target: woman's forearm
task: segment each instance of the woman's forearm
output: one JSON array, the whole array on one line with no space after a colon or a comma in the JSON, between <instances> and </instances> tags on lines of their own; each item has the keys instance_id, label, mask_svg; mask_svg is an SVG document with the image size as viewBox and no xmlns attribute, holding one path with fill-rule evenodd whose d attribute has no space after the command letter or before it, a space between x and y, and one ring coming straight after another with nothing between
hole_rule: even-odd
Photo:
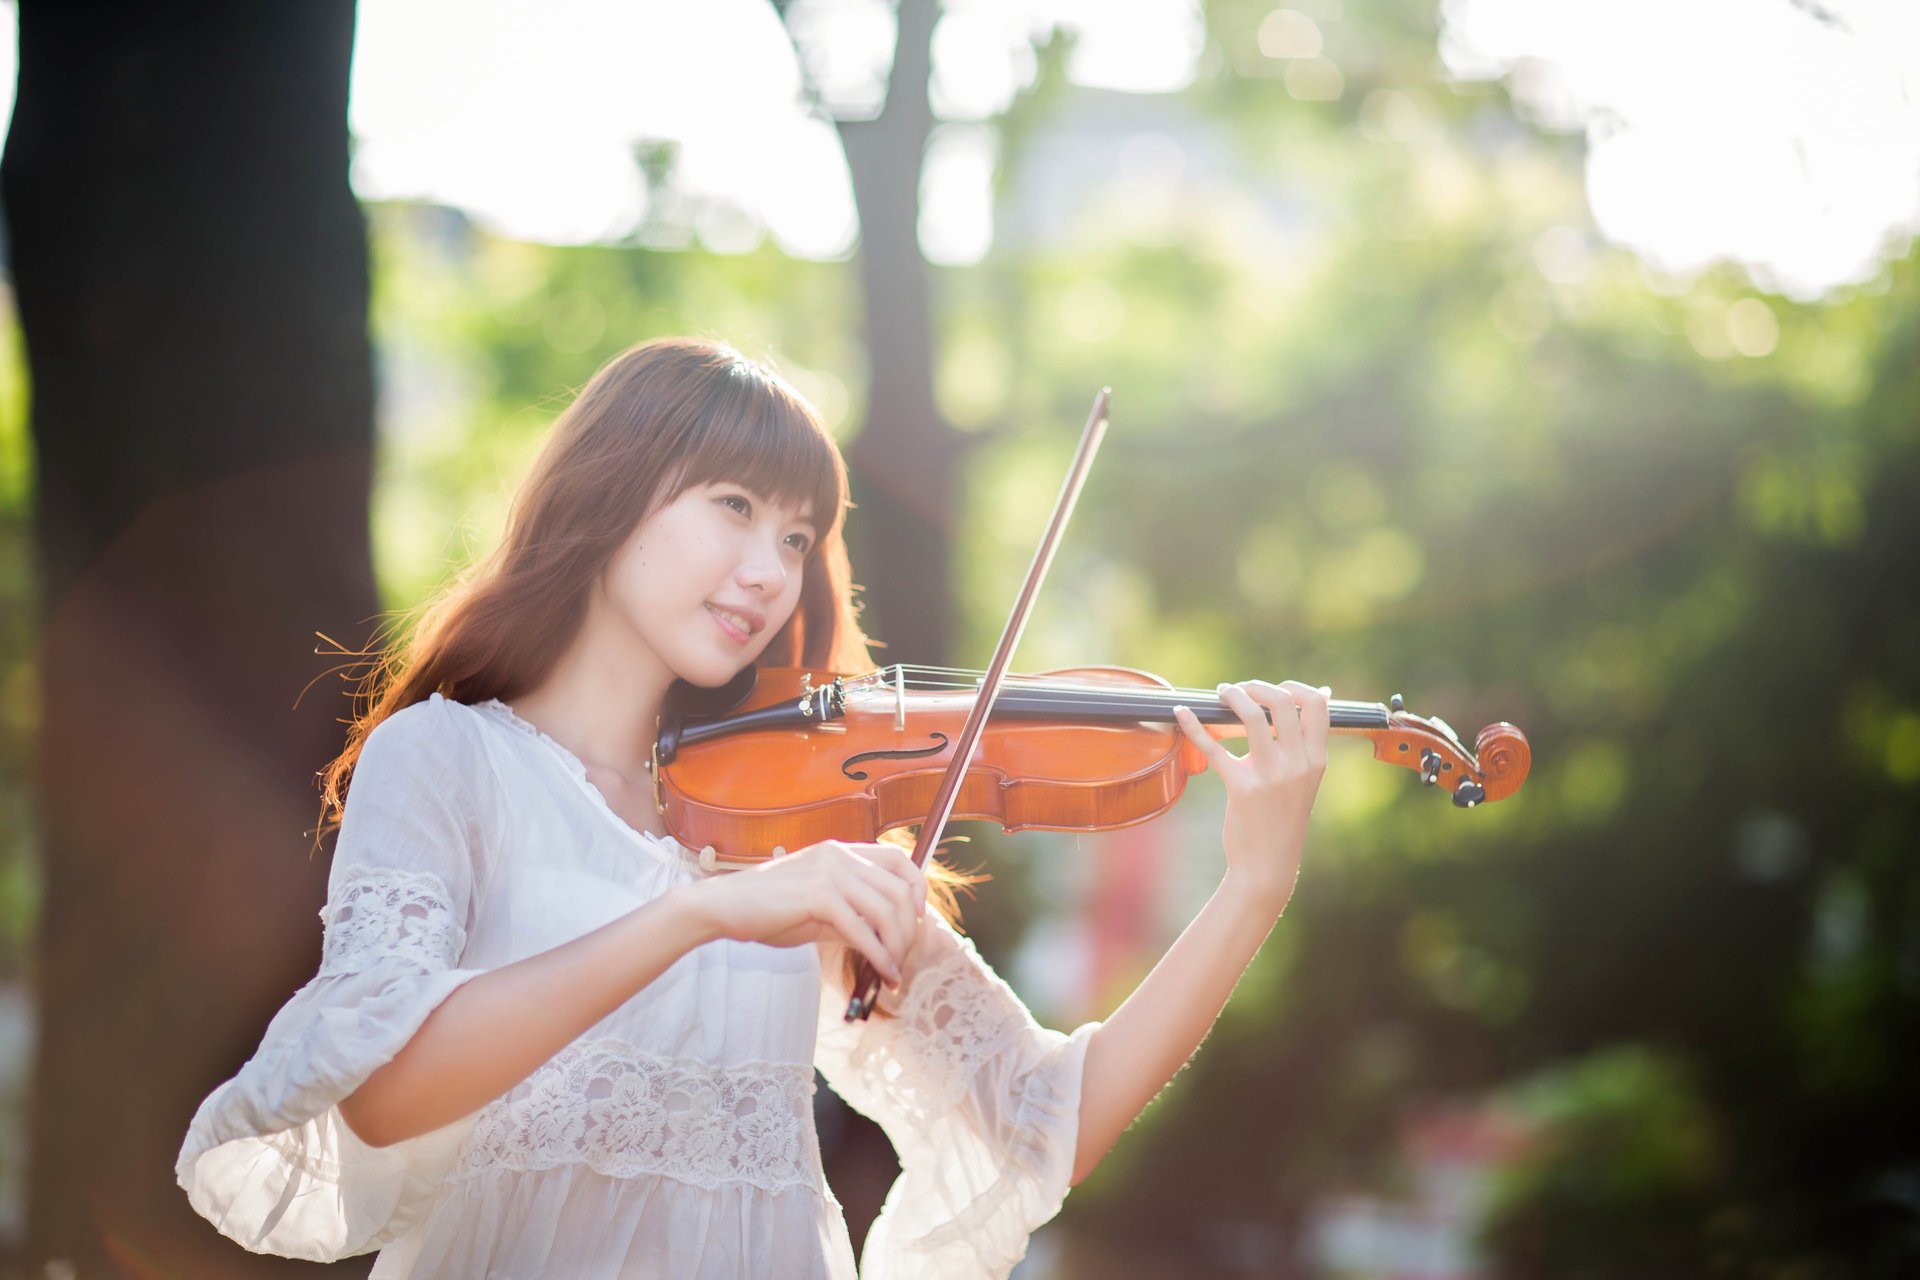
<instances>
[{"instance_id":1,"label":"woman's forearm","mask_svg":"<svg viewBox=\"0 0 1920 1280\"><path fill-rule=\"evenodd\" d=\"M385 1146L431 1131L474 1112L507 1091L662 973L689 950L720 935L687 891L698 884L676 888L600 928L553 949L478 975L454 990L430 1015L400 1052L339 1104L342 1116L356 1135L373 1146Z\"/></svg>"},{"instance_id":2,"label":"woman's forearm","mask_svg":"<svg viewBox=\"0 0 1920 1280\"><path fill-rule=\"evenodd\" d=\"M1230 872L1200 912L1126 1001L1092 1033L1086 1051L1072 1182L1079 1183L1198 1048L1248 964L1272 929L1286 898L1240 881Z\"/></svg>"}]
</instances>

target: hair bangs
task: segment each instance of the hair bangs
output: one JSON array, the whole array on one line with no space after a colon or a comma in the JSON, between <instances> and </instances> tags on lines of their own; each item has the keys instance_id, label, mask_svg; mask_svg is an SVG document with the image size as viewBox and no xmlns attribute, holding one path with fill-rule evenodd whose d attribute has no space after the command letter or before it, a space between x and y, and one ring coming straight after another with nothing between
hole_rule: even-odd
<instances>
[{"instance_id":1,"label":"hair bangs","mask_svg":"<svg viewBox=\"0 0 1920 1280\"><path fill-rule=\"evenodd\" d=\"M700 424L681 473L681 488L699 484L733 482L747 487L765 499L805 509L816 531L815 547L837 528L847 500L846 473L839 451L818 414L796 391L776 376L741 357L716 386L699 412Z\"/></svg>"}]
</instances>

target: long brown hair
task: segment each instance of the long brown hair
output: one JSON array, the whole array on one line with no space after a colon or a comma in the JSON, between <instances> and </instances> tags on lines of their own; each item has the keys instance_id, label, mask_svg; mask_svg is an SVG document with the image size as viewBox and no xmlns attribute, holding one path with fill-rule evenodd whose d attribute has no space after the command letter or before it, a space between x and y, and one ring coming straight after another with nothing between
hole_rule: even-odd
<instances>
[{"instance_id":1,"label":"long brown hair","mask_svg":"<svg viewBox=\"0 0 1920 1280\"><path fill-rule=\"evenodd\" d=\"M605 364L557 419L511 501L504 535L494 550L417 608L412 626L359 655L366 666L343 751L321 772L322 818L316 841L340 823L353 770L367 735L388 716L435 693L465 704L512 697L539 686L583 625L593 583L638 522L692 486L719 481L737 482L783 504L810 502L818 536L804 563L800 598L793 615L757 659L758 667L799 665L852 674L870 669L869 641L859 625L842 529L848 497L845 462L818 412L779 375L722 343L690 338L663 338L634 345ZM930 900L949 922L958 921L952 886L970 879L929 861Z\"/></svg>"}]
</instances>

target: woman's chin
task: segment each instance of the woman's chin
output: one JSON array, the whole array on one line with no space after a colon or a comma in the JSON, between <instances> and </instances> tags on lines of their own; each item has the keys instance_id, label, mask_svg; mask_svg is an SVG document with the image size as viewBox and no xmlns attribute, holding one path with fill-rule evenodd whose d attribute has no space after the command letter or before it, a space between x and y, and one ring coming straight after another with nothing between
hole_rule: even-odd
<instances>
[{"instance_id":1,"label":"woman's chin","mask_svg":"<svg viewBox=\"0 0 1920 1280\"><path fill-rule=\"evenodd\" d=\"M744 660L714 660L710 659L682 664L676 670L677 677L686 683L702 689L718 689L732 682L744 669L752 664L751 658Z\"/></svg>"}]
</instances>

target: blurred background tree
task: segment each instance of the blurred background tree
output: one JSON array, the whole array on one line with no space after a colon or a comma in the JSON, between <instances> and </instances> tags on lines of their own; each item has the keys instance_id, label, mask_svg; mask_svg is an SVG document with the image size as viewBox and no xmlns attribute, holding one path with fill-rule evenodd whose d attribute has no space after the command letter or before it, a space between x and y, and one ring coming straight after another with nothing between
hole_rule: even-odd
<instances>
[{"instance_id":1,"label":"blurred background tree","mask_svg":"<svg viewBox=\"0 0 1920 1280\"><path fill-rule=\"evenodd\" d=\"M137 9L83 2L22 7L19 88L1 170L12 290L32 389L9 397L7 615L34 623L11 627L7 691L7 725L29 733L8 759L31 768L37 791L9 789L6 918L37 941L10 932L0 975L32 979L36 1028L31 1123L8 1126L9 1191L25 1189L30 1274L133 1274L164 1258L167 1274L215 1275L234 1251L189 1211L171 1176L184 1116L251 1051L267 1018L319 964L313 905L325 895L326 864L302 851L318 813L312 772L339 748L338 706L298 696L312 676L315 631L352 634L377 608L368 537L373 395L364 222L347 182L346 106L354 11L351 0L329 0L276 13L236 4ZM28 1061L19 1018L9 1023L9 1061ZM28 838L42 870L23 911ZM30 404L31 450L18 413Z\"/></svg>"},{"instance_id":2,"label":"blurred background tree","mask_svg":"<svg viewBox=\"0 0 1920 1280\"><path fill-rule=\"evenodd\" d=\"M1122 661L1190 686L1249 676L1304 678L1475 728L1508 718L1533 739L1536 773L1517 798L1464 815L1351 746L1334 754L1297 898L1198 1059L1037 1240L1022 1276L1900 1276L1920 1268L1920 1141L1901 1090L1920 1037L1920 892L1910 855L1920 781L1920 632L1912 487L1920 470L1919 283L1903 226L1865 270L1818 287L1730 248L1713 265L1674 267L1606 230L1606 129L1553 113L1541 60L1464 67L1467 9L1400 0L1129 8L1128 19L1188 58L1185 80L1118 90L1091 73L1100 33L985 5L786 4L736 50L779 44L816 110L850 121L904 82L893 48L928 49L924 162L882 165L893 241L916 209L919 261L877 274L849 235L798 248L776 220L712 190L694 144L644 139L628 159L645 199L625 228L561 247L356 176L372 222L382 462L373 494L373 548L383 606L409 608L498 533L506 491L565 397L608 355L658 332L710 332L774 360L826 413L854 457L887 424L877 352L925 320L931 422L961 442L929 475L951 483L950 569L952 619L929 644L976 665L996 632L1094 388L1115 386L1115 425L1022 649L1023 668ZM1218 878L1217 793L1204 777L1174 814L1127 837L971 833L960 857L993 870L967 918L984 951L1056 1026L1107 1013ZM11 830L32 829L24 770L38 729L30 627L10 629ZM1806 51L1850 35L1869 69L1912 48L1867 40L1864 11L1782 7L1740 18L1732 49L1769 21L1804 21ZM7 847L7 953L20 976L39 915L27 837ZM1662 42L1621 47L1719 92L1689 14ZM13 513L31 502L17 394L1 419ZM980 198L992 233L957 251L930 219ZM904 635L898 579L865 578L881 638ZM1006 83L968 97L963 52L1003 49ZM871 493L852 517L857 548L894 526ZM361 59L377 57L378 9L363 0ZM885 1168L843 1166L835 1187L883 1184ZM1837 177L1810 161L1809 190L1842 205ZM1761 146L1774 119L1752 115L1732 141ZM844 1119L823 1111L825 1145L847 1140ZM955 195L953 172L975 173L984 196ZM1775 95L1812 111L1804 84Z\"/></svg>"}]
</instances>

